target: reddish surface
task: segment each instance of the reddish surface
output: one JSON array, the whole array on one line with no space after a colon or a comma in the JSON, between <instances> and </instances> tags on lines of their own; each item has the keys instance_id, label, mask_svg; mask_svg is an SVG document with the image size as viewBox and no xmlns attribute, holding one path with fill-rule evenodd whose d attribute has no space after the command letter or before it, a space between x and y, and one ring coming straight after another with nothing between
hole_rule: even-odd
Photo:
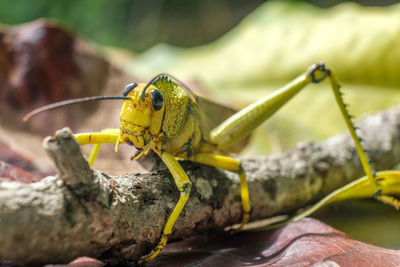
<instances>
[{"instance_id":1,"label":"reddish surface","mask_svg":"<svg viewBox=\"0 0 400 267\"><path fill-rule=\"evenodd\" d=\"M275 230L256 232L244 232L234 235L220 233L188 238L183 241L168 244L159 257L145 265L147 266L255 266L340 266L344 267L367 266L400 266L400 251L386 249L363 243L353 239L345 234L315 219L307 218ZM63 267L80 266L103 266L104 263L91 258L84 257L77 259L66 265L58 265ZM124 266L136 266L133 262Z\"/></svg>"},{"instance_id":2,"label":"reddish surface","mask_svg":"<svg viewBox=\"0 0 400 267\"><path fill-rule=\"evenodd\" d=\"M146 266L181 266L191 264L191 266L309 266L315 264L322 264L318 266L400 266L400 251L391 250L378 247L355 240L341 232L315 219L307 218L297 222L293 223L277 230L257 232L242 233L232 236L214 236L207 240L200 238L188 240L168 245L161 256Z\"/></svg>"},{"instance_id":3,"label":"reddish surface","mask_svg":"<svg viewBox=\"0 0 400 267\"><path fill-rule=\"evenodd\" d=\"M103 262L96 260L92 258L86 257L80 257L71 262L66 266L71 267L100 267L105 265Z\"/></svg>"},{"instance_id":4,"label":"reddish surface","mask_svg":"<svg viewBox=\"0 0 400 267\"><path fill-rule=\"evenodd\" d=\"M3 161L0 161L0 178L1 178L13 181L17 181L25 183L30 183L40 181L44 176L31 173L15 166L7 163Z\"/></svg>"},{"instance_id":5,"label":"reddish surface","mask_svg":"<svg viewBox=\"0 0 400 267\"><path fill-rule=\"evenodd\" d=\"M51 134L57 129L66 126L75 127L82 123L87 115L94 110L95 105L80 105L72 111L56 110L42 114L28 123L22 123L21 119L25 114L34 109L44 105L62 100L100 94L104 88L109 72L109 64L97 51L94 46L76 37L70 32L53 21L43 20L38 20L33 22L11 27L0 28L0 120L3 127L28 130L45 135Z\"/></svg>"},{"instance_id":6,"label":"reddish surface","mask_svg":"<svg viewBox=\"0 0 400 267\"><path fill-rule=\"evenodd\" d=\"M27 183L36 182L41 180L46 174L37 169L33 162L29 159L21 155L14 151L8 146L0 141L0 178Z\"/></svg>"},{"instance_id":7,"label":"reddish surface","mask_svg":"<svg viewBox=\"0 0 400 267\"><path fill-rule=\"evenodd\" d=\"M5 144L0 141L0 161L2 161L15 166L23 169L30 172L37 172L36 168L31 160L25 157L20 155L11 149Z\"/></svg>"},{"instance_id":8,"label":"reddish surface","mask_svg":"<svg viewBox=\"0 0 400 267\"><path fill-rule=\"evenodd\" d=\"M10 28L4 33L0 35L0 72L0 84L2 88L0 92L0 98L2 102L6 102L17 108L29 106L33 103L38 102L43 104L67 98L71 95L67 87L75 80L79 80L80 72L74 56L74 36L64 29L44 21L40 20L33 23L24 24L20 26Z\"/></svg>"}]
</instances>

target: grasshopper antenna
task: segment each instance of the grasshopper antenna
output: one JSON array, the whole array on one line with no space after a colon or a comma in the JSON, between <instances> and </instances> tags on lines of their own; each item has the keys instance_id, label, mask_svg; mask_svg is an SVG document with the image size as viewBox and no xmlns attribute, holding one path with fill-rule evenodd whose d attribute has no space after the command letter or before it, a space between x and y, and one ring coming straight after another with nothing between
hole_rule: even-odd
<instances>
[{"instance_id":1,"label":"grasshopper antenna","mask_svg":"<svg viewBox=\"0 0 400 267\"><path fill-rule=\"evenodd\" d=\"M86 102L102 100L126 100L130 98L127 96L94 96L92 97L88 97L73 99L66 100L43 106L32 111L28 113L24 116L22 120L25 122L27 121L34 116L45 111L46 111L73 104L81 103Z\"/></svg>"}]
</instances>

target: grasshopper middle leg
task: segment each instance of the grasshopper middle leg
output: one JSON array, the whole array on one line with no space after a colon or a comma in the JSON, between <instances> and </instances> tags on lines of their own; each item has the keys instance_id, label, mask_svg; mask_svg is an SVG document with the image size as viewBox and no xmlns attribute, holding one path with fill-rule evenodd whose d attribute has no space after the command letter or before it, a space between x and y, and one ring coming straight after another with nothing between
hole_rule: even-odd
<instances>
[{"instance_id":1,"label":"grasshopper middle leg","mask_svg":"<svg viewBox=\"0 0 400 267\"><path fill-rule=\"evenodd\" d=\"M240 162L230 157L220 155L210 154L197 154L189 159L197 162L204 164L224 169L238 174L240 179L240 191L242 203L242 211L243 209L242 221L238 228L234 230L235 232L241 230L248 221L250 217L250 206L248 186L245 173L242 167Z\"/></svg>"}]
</instances>

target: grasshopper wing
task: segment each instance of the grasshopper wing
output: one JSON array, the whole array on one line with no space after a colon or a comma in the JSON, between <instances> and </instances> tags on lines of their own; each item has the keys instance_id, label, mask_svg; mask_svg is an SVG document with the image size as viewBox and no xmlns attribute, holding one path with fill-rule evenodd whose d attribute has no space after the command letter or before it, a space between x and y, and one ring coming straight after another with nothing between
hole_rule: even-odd
<instances>
[{"instance_id":1,"label":"grasshopper wing","mask_svg":"<svg viewBox=\"0 0 400 267\"><path fill-rule=\"evenodd\" d=\"M235 113L238 111L233 108L217 103L206 98L195 95L195 96L199 109L202 131L203 136L208 137L209 132ZM224 149L224 152L229 153L233 153L235 154L240 152L248 143L250 139L250 135L242 140L226 149Z\"/></svg>"}]
</instances>

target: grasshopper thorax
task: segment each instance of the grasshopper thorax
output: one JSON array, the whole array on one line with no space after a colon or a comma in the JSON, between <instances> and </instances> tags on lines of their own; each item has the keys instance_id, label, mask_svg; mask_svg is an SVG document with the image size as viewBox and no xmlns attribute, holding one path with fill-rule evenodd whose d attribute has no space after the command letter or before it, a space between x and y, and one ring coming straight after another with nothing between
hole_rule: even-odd
<instances>
[{"instance_id":1,"label":"grasshopper thorax","mask_svg":"<svg viewBox=\"0 0 400 267\"><path fill-rule=\"evenodd\" d=\"M126 143L134 146L139 149L142 148L150 142L152 136L158 136L162 135L161 127L164 115L164 101L162 93L153 85L146 86L146 84L128 84L123 91L124 95L129 97L129 99L125 100L123 104L120 116L120 143Z\"/></svg>"}]
</instances>

